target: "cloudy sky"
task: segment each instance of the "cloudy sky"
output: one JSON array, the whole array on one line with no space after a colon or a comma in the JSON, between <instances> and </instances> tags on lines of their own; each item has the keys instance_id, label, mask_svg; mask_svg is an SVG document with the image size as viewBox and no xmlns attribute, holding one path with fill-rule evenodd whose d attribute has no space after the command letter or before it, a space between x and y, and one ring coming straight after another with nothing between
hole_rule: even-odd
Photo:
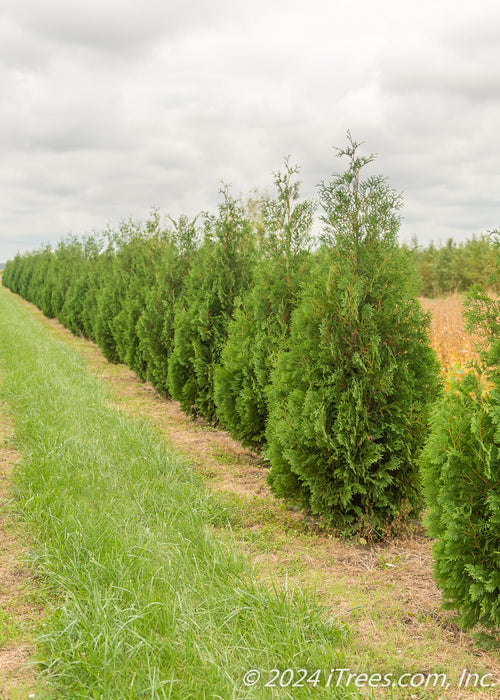
<instances>
[{"instance_id":1,"label":"cloudy sky","mask_svg":"<svg viewBox=\"0 0 500 700\"><path fill-rule=\"evenodd\" d=\"M154 206L174 216L216 209L221 179L232 184L235 195L269 187L286 154L301 167L302 194L313 196L317 184L342 168L333 147L346 145L346 130L378 156L374 170L387 176L392 187L404 193L402 239L416 235L420 241L459 239L500 226L500 4L497 0L477 0L464 6L454 1L348 0L105 0L2 0L0 19L0 262L45 242L57 243L66 233L82 234L131 217L143 219Z\"/></svg>"}]
</instances>

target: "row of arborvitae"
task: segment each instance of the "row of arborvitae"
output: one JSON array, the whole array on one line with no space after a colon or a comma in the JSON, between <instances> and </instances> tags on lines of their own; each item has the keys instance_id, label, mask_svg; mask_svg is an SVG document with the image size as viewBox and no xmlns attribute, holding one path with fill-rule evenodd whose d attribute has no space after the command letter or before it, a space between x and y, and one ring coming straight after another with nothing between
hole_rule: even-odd
<instances>
[{"instance_id":1,"label":"row of arborvitae","mask_svg":"<svg viewBox=\"0 0 500 700\"><path fill-rule=\"evenodd\" d=\"M445 606L460 610L462 620L468 627L478 623L500 630L500 298L476 288L470 291L465 303L465 316L469 330L478 334L483 341L479 362L461 376L452 381L450 391L443 394L432 413L430 437L421 456L425 498L428 509L427 523L431 536L435 537L434 554L436 579L443 591ZM500 283L500 244L499 231L496 235L496 284Z\"/></svg>"},{"instance_id":2,"label":"row of arborvitae","mask_svg":"<svg viewBox=\"0 0 500 700\"><path fill-rule=\"evenodd\" d=\"M283 171L275 175L275 194L264 198L257 215L253 215L224 187L217 214L204 216L204 227L183 219L164 231L156 211L144 226L131 223L80 242L71 239L8 263L2 282L74 331L97 342L108 360L124 362L163 393L179 400L184 411L221 423L246 445L265 449L271 464L269 482L275 494L303 507L337 530L382 536L401 511L415 513L421 504L418 461L426 433L430 406L439 391L439 366L429 343L428 320L415 296L418 286L407 254L398 244L400 198L381 176L362 177L374 157L360 157L358 145L351 138L339 155L348 159L347 169L319 187L323 226L322 245L313 252L311 232L316 202L300 200L295 168L286 161Z\"/></svg>"},{"instance_id":3,"label":"row of arborvitae","mask_svg":"<svg viewBox=\"0 0 500 700\"><path fill-rule=\"evenodd\" d=\"M184 411L219 422L246 445L264 449L270 461L269 482L274 493L300 505L338 531L382 536L402 514L415 513L422 504L418 465L421 460L430 533L435 537L435 571L449 606L460 609L464 622L500 627L500 302L477 290L468 300L468 325L486 338L481 364L439 398L432 415L430 436L425 446L431 408L439 394L438 363L428 341L429 321L415 297L418 287L406 250L397 245L401 200L381 176L361 177L373 158L358 156L358 145L349 137L348 147L338 153L348 159L347 169L319 187L323 226L322 245L313 252L311 231L316 203L300 200L296 170L286 161L284 171L275 175L275 197L266 197L253 215L224 188L217 215L205 215L203 228L183 218L164 231L156 211L143 227L130 222L84 240L67 239L53 251L49 247L7 263L2 282L80 335L96 340L108 360L124 362L163 394L179 400Z\"/></svg>"}]
</instances>

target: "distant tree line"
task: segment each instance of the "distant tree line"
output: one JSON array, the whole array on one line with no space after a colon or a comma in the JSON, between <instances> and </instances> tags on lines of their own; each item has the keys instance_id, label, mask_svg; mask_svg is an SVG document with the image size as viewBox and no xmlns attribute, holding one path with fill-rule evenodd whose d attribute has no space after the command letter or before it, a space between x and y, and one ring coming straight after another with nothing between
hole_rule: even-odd
<instances>
[{"instance_id":1,"label":"distant tree line","mask_svg":"<svg viewBox=\"0 0 500 700\"><path fill-rule=\"evenodd\" d=\"M485 288L498 291L498 282L494 273L497 253L492 236L487 234L483 234L458 243L451 239L444 244L436 244L432 242L426 246L419 246L415 238L410 246L403 246L410 251L421 281L420 294L427 297L438 297L450 294L467 292L472 286L478 284Z\"/></svg>"},{"instance_id":2,"label":"distant tree line","mask_svg":"<svg viewBox=\"0 0 500 700\"><path fill-rule=\"evenodd\" d=\"M126 363L141 379L150 381L161 394L177 399L186 413L226 427L242 443L262 452L269 461L268 483L275 494L317 516L318 522L339 532L378 539L421 509L426 497L432 531L439 535L451 518L435 501L466 512L477 487L478 503L486 480L490 487L487 518L493 517L491 528L482 521L478 525L490 538L487 549L493 559L481 562L489 602L487 611L479 610L463 587L481 590L477 579L458 580L460 566L452 571L456 582L450 585L448 559L458 556L451 531L449 553L436 552L442 584L468 620L500 621L500 608L491 602L500 589L489 569L500 546L493 526L500 510L497 394L491 393L488 405L472 401L470 384L443 399L440 368L429 339L429 320L416 296L459 291L474 282L486 283L486 268L498 266L498 248L485 236L463 244L421 249L398 245L401 199L382 176L364 177L365 168L374 158L359 155L359 146L349 135L347 147L338 151L348 167L320 184L317 201L300 197L297 169L287 161L274 178L274 193L263 198L258 208L245 206L224 186L216 213L164 223L156 210L144 224L130 221L80 240L73 237L7 262L2 284L36 304L48 317L56 317L73 332L96 341L109 361ZM495 335L499 309L477 290L469 322ZM460 439L449 435L448 417L460 407ZM322 225L320 245L313 246L313 215L319 206ZM482 426L466 422L476 413L487 428L488 444L475 444L482 434ZM468 464L478 479L469 474L455 478ZM474 448L479 465L471 464L468 450ZM498 353L484 360L496 367ZM467 540L473 560L474 535ZM491 380L498 383L498 370L490 371ZM426 485L422 494L420 468ZM453 285L446 283L448 269Z\"/></svg>"}]
</instances>

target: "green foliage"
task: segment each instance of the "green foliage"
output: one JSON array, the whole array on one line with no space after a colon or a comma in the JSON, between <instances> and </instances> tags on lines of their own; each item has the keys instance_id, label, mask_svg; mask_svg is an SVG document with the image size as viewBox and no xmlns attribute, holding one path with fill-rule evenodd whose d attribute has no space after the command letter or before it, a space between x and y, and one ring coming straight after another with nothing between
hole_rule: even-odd
<instances>
[{"instance_id":1,"label":"green foliage","mask_svg":"<svg viewBox=\"0 0 500 700\"><path fill-rule=\"evenodd\" d=\"M85 285L85 294L82 301L81 320L83 335L97 343L97 325L99 298L101 291L107 282L110 270L112 266L114 257L114 253L108 237L104 239L95 240L91 238L87 243L86 250L87 259L86 272L87 281Z\"/></svg>"},{"instance_id":2,"label":"green foliage","mask_svg":"<svg viewBox=\"0 0 500 700\"><path fill-rule=\"evenodd\" d=\"M450 391L444 395L434 412L431 424L431 434L422 457L422 469L425 499L428 506L427 524L430 535L438 539L433 548L435 577L443 592L445 607L459 610L463 624L471 626L479 622L494 628L500 627L500 425L500 394L496 388L487 393L478 373L472 370L460 380L453 383Z\"/></svg>"},{"instance_id":3,"label":"green foliage","mask_svg":"<svg viewBox=\"0 0 500 700\"><path fill-rule=\"evenodd\" d=\"M92 330L88 326L89 302L91 289L96 282L100 248L97 239L93 237L85 238L81 247L81 259L78 268L74 273L65 294L64 302L60 314L61 323L75 334L79 334L89 338L95 339Z\"/></svg>"},{"instance_id":4,"label":"green foliage","mask_svg":"<svg viewBox=\"0 0 500 700\"><path fill-rule=\"evenodd\" d=\"M218 417L231 434L245 445L259 448L264 440L268 411L266 394L271 374L282 346L289 334L291 313L295 306L301 283L310 273L311 257L308 251L315 204L309 200L299 202L299 183L292 178L299 171L286 160L284 172L275 173L276 198L266 197L262 204L261 260L254 267L251 286L238 302L228 332L228 338L222 353L221 364L215 371L215 396Z\"/></svg>"},{"instance_id":5,"label":"green foliage","mask_svg":"<svg viewBox=\"0 0 500 700\"><path fill-rule=\"evenodd\" d=\"M117 252L115 263L115 278L122 292L122 301L120 310L112 320L112 330L116 343L117 353L121 361L128 365L141 379L146 379L146 365L140 349L140 341L137 331L137 325L143 310L146 296L154 283L157 263L160 258L164 235L160 228L159 216L156 212L147 222L144 232L140 227L133 228Z\"/></svg>"},{"instance_id":6,"label":"green foliage","mask_svg":"<svg viewBox=\"0 0 500 700\"><path fill-rule=\"evenodd\" d=\"M18 252L12 260L7 261L2 276L2 285L10 289L15 292L17 292L18 286L18 277L23 264L23 259Z\"/></svg>"},{"instance_id":7,"label":"green foliage","mask_svg":"<svg viewBox=\"0 0 500 700\"><path fill-rule=\"evenodd\" d=\"M171 220L175 230L163 239L156 263L156 273L154 281L146 293L140 317L137 323L136 331L139 342L139 349L146 368L146 377L160 393L169 395L168 374L168 362L173 350L174 340L174 320L175 306L181 296L188 271L197 248L198 232L196 225L196 219L190 222L186 217L181 217L178 221Z\"/></svg>"},{"instance_id":8,"label":"green foliage","mask_svg":"<svg viewBox=\"0 0 500 700\"><path fill-rule=\"evenodd\" d=\"M325 227L323 238L328 247L323 250L320 263L293 316L288 351L281 354L270 392L270 413L267 434L271 464L269 479L272 490L320 516L326 523L342 531L367 532L377 538L402 508L417 508L420 502L417 460L425 436L428 405L438 393L438 363L428 341L428 319L415 299L416 285L408 258L397 245L400 198L379 175L361 179L361 172L373 158L358 156L358 145L349 137L349 146L338 154L350 159L347 170L319 188Z\"/></svg>"},{"instance_id":9,"label":"green foliage","mask_svg":"<svg viewBox=\"0 0 500 700\"><path fill-rule=\"evenodd\" d=\"M111 272L105 285L99 289L97 296L97 311L95 321L95 334L96 340L103 353L104 357L111 362L120 362L120 357L117 347L116 339L113 330L113 322L115 318L120 312L122 308L122 302L126 289L124 282L118 275L117 268L118 266L115 260L113 260Z\"/></svg>"},{"instance_id":10,"label":"green foliage","mask_svg":"<svg viewBox=\"0 0 500 700\"><path fill-rule=\"evenodd\" d=\"M93 312L94 318L92 331L106 358L114 362L125 362L140 378L145 378L145 364L140 351L136 327L142 311L146 294L154 282L156 265L163 235L159 226L159 214L154 212L143 228L139 222L129 221L122 222L118 231L108 231L108 245L104 258L104 265L97 289L88 290L88 302L93 304Z\"/></svg>"},{"instance_id":11,"label":"green foliage","mask_svg":"<svg viewBox=\"0 0 500 700\"><path fill-rule=\"evenodd\" d=\"M94 330L97 312L97 291L102 285L101 281L103 265L110 262L109 251L107 256L104 250L105 246L103 238L96 235L85 237L80 245L80 253L79 258L73 265L69 272L69 280L64 293L64 302L58 319L73 333L82 335L95 341L96 335Z\"/></svg>"},{"instance_id":12,"label":"green foliage","mask_svg":"<svg viewBox=\"0 0 500 700\"><path fill-rule=\"evenodd\" d=\"M47 246L38 251L18 256L8 264L2 283L38 306L47 316L55 316L74 333L83 335L98 343L107 359L113 362L125 362L141 379L149 378L160 391L167 392L167 377L168 359L173 343L174 303L179 299L186 274L197 245L197 227L182 216L178 223L172 220L174 230L161 230L159 212L154 210L144 224L130 220L122 222L117 230L109 228L102 234L93 234L80 241L70 236L53 249Z\"/></svg>"},{"instance_id":13,"label":"green foliage","mask_svg":"<svg viewBox=\"0 0 500 700\"><path fill-rule=\"evenodd\" d=\"M52 272L54 264L54 254L50 246L47 246L41 250L36 259L32 260L33 270L28 284L27 280L21 285L20 290L21 295L34 303L47 317L51 318L55 316L52 301L52 288L50 284L54 279Z\"/></svg>"},{"instance_id":14,"label":"green foliage","mask_svg":"<svg viewBox=\"0 0 500 700\"><path fill-rule=\"evenodd\" d=\"M200 414L209 420L216 419L213 376L227 338L227 329L233 313L235 300L249 285L255 249L254 230L245 215L242 207L230 194L226 186L221 192L223 196L217 216L206 216L204 243L194 261L187 278L182 299L176 306L174 348L169 360L168 382L173 398L180 400L182 409L194 415Z\"/></svg>"},{"instance_id":15,"label":"green foliage","mask_svg":"<svg viewBox=\"0 0 500 700\"><path fill-rule=\"evenodd\" d=\"M500 295L492 293L491 287L500 289L500 230L492 230L490 234L492 248L494 252L494 267L489 277L490 289L486 290L479 285L474 285L464 301L464 314L467 330L474 333L480 338L478 349L481 354L484 366L488 367L489 373L494 372L496 381L500 381L497 377L497 371L500 366Z\"/></svg>"},{"instance_id":16,"label":"green foliage","mask_svg":"<svg viewBox=\"0 0 500 700\"><path fill-rule=\"evenodd\" d=\"M491 278L494 266L495 252L488 235L472 236L469 240L456 243L450 238L446 244L437 246L432 242L426 247L420 247L415 240L412 245L411 254L421 280L420 292L423 296L435 297L458 292L466 292L473 284L479 284L485 287L498 288Z\"/></svg>"},{"instance_id":17,"label":"green foliage","mask_svg":"<svg viewBox=\"0 0 500 700\"><path fill-rule=\"evenodd\" d=\"M138 223L130 220L121 222L118 232L108 231L109 256L102 285L97 292L96 305L95 330L96 340L106 358L112 362L124 362L127 350L127 332L123 317L126 313L126 305L129 287L134 276L134 263L131 251L140 235L140 227Z\"/></svg>"},{"instance_id":18,"label":"green foliage","mask_svg":"<svg viewBox=\"0 0 500 700\"><path fill-rule=\"evenodd\" d=\"M50 246L44 246L38 251L22 255L18 254L12 262L7 264L2 280L3 285L8 287L14 292L38 306L47 316L51 317L55 316L52 301L52 282L54 278L52 273L54 264L54 253Z\"/></svg>"},{"instance_id":19,"label":"green foliage","mask_svg":"<svg viewBox=\"0 0 500 700\"><path fill-rule=\"evenodd\" d=\"M452 381L450 391L443 396L433 412L430 435L422 456L421 468L428 514L427 522L430 535L438 539L434 546L434 566L436 579L443 591L445 606L459 611L464 624L468 626L480 623L496 629L500 627L500 384L499 361L500 357L499 322L500 300L476 287L467 297L465 316L469 329L481 337L481 364ZM500 260L496 241L496 277L500 279Z\"/></svg>"},{"instance_id":20,"label":"green foliage","mask_svg":"<svg viewBox=\"0 0 500 700\"><path fill-rule=\"evenodd\" d=\"M67 293L70 287L79 276L83 263L83 253L81 243L74 237L70 237L59 243L53 254L53 263L51 266L49 275L46 280L46 285L49 291L51 302L52 311L54 315L61 323L65 324L65 319L63 309Z\"/></svg>"}]
</instances>

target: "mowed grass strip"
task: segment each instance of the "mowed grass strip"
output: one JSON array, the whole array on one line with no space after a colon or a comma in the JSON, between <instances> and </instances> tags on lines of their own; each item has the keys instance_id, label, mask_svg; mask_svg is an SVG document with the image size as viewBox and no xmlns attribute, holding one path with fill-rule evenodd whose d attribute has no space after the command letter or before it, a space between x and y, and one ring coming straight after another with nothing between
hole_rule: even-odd
<instances>
[{"instance_id":1,"label":"mowed grass strip","mask_svg":"<svg viewBox=\"0 0 500 700\"><path fill-rule=\"evenodd\" d=\"M80 355L49 335L11 295L0 290L0 363L3 375L1 395L11 406L16 420L16 442L24 457L16 472L16 496L21 517L31 526L35 562L59 602L48 622L41 643L47 687L57 698L268 698L335 697L345 697L345 690L323 687L330 668L341 667L344 632L317 607L311 595L305 595L298 589L274 590L254 581L250 564L239 555L230 537L218 542L214 532L225 522L224 511L185 461L169 452L146 422L129 418L110 405L104 386L85 371ZM270 669L324 669L320 682L291 687L264 688ZM246 689L242 678L248 669L262 669L262 682Z\"/></svg>"}]
</instances>

